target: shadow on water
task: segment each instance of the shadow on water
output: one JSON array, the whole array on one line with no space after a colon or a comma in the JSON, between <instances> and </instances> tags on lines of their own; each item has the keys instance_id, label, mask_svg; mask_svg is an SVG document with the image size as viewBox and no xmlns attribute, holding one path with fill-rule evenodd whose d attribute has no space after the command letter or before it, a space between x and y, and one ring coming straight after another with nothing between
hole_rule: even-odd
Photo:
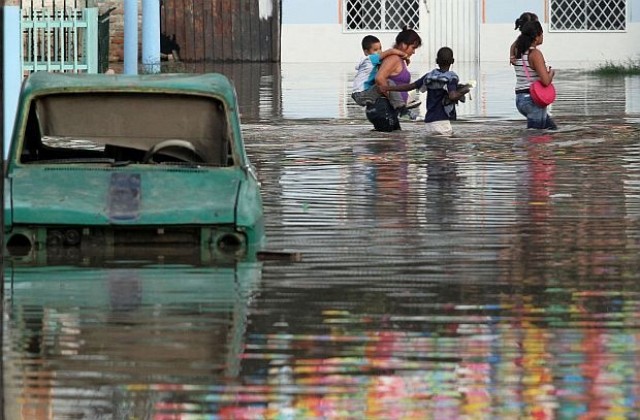
<instances>
[{"instance_id":1,"label":"shadow on water","mask_svg":"<svg viewBox=\"0 0 640 420\"><path fill-rule=\"evenodd\" d=\"M318 69L299 74L283 65L279 89L269 87L278 71L259 66L237 76L245 143L262 183L269 249L299 251L303 260L203 264L193 260L140 262L137 258L82 259L6 268L4 325L5 393L17 418L36 418L47 412L56 417L175 418L180 416L234 418L574 418L636 417L640 409L638 390L640 287L640 120L633 110L637 79L598 80L567 72L565 90L553 110L561 129L553 133L526 129L524 120L513 113L513 98L488 86L511 85L512 74L501 71L476 74L480 88L472 108L454 126L454 139L425 138L420 122L403 121L401 132L376 133L346 100L348 76L338 83L320 79L317 91L308 88Z\"/></svg>"}]
</instances>

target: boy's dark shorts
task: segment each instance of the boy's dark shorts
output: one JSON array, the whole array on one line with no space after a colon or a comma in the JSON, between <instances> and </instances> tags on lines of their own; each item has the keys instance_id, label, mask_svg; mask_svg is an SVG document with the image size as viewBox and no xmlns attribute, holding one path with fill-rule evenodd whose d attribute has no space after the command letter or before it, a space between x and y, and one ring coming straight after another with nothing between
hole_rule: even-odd
<instances>
[{"instance_id":1,"label":"boy's dark shorts","mask_svg":"<svg viewBox=\"0 0 640 420\"><path fill-rule=\"evenodd\" d=\"M353 92L351 95L352 99L359 105L363 107L372 104L374 104L377 99L383 96L379 91L376 85L366 90L358 92ZM394 92L388 92L388 98L393 108L399 109L407 104L402 96L401 92ZM388 82L389 86L394 86L397 84L390 80Z\"/></svg>"},{"instance_id":2,"label":"boy's dark shorts","mask_svg":"<svg viewBox=\"0 0 640 420\"><path fill-rule=\"evenodd\" d=\"M382 96L378 91L376 87L373 87L363 91L357 92L353 92L351 96L352 98L358 105L363 106L374 104L376 100Z\"/></svg>"}]
</instances>

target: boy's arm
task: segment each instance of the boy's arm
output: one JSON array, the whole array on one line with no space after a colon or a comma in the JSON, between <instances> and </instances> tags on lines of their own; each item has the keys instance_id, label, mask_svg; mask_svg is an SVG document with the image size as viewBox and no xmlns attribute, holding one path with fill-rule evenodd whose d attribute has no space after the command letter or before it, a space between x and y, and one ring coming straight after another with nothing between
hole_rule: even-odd
<instances>
[{"instance_id":1,"label":"boy's arm","mask_svg":"<svg viewBox=\"0 0 640 420\"><path fill-rule=\"evenodd\" d=\"M469 93L472 86L468 84L458 84L457 81L454 85L450 84L449 87L448 97L452 102L458 101L464 97L468 93Z\"/></svg>"},{"instance_id":2,"label":"boy's arm","mask_svg":"<svg viewBox=\"0 0 640 420\"><path fill-rule=\"evenodd\" d=\"M415 90L417 87L417 82L412 82L414 83L399 85L395 85L379 86L381 93L385 94L390 91L398 92Z\"/></svg>"},{"instance_id":3,"label":"boy's arm","mask_svg":"<svg viewBox=\"0 0 640 420\"><path fill-rule=\"evenodd\" d=\"M390 91L409 91L421 88L424 85L426 76L423 76L409 84L399 85L395 85L379 86L381 93L385 95Z\"/></svg>"},{"instance_id":4,"label":"boy's arm","mask_svg":"<svg viewBox=\"0 0 640 420\"><path fill-rule=\"evenodd\" d=\"M391 48L386 50L379 53L380 60L382 60L387 57L391 55L397 55L404 59L406 58L407 54L404 52L400 50L395 48Z\"/></svg>"}]
</instances>

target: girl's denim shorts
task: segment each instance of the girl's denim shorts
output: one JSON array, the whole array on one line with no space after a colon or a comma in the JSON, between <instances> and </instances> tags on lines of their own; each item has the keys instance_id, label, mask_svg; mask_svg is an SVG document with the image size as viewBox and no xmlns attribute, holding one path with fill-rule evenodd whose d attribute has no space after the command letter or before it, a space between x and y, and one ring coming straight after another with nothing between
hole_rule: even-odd
<instances>
[{"instance_id":1,"label":"girl's denim shorts","mask_svg":"<svg viewBox=\"0 0 640 420\"><path fill-rule=\"evenodd\" d=\"M529 93L516 93L516 108L521 114L527 118L527 128L544 129L557 129L556 125L547 112L547 109L539 106L534 103Z\"/></svg>"}]
</instances>

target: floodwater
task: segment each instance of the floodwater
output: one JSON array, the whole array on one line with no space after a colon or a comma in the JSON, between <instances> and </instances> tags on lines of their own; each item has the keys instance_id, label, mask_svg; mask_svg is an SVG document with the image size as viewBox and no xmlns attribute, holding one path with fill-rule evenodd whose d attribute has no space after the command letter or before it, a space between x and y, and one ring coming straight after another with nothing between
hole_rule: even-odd
<instances>
[{"instance_id":1,"label":"floodwater","mask_svg":"<svg viewBox=\"0 0 640 420\"><path fill-rule=\"evenodd\" d=\"M263 419L353 419L637 418L640 411L640 136L640 77L600 79L569 68L557 76L558 99L552 110L560 129L557 133L528 130L513 108L512 73L498 66L468 72L479 82L472 101L461 108L453 139L425 138L419 122L402 121L402 132L373 133L359 108L348 101L350 71L329 66L327 77L314 65L222 66L237 84L247 149L262 182L269 250L301 254L300 261L283 259L212 265L160 256L148 261L118 256L79 260L71 256L29 267L6 265L3 323L3 387L5 410L8 419L203 419L208 418Z\"/></svg>"}]
</instances>

